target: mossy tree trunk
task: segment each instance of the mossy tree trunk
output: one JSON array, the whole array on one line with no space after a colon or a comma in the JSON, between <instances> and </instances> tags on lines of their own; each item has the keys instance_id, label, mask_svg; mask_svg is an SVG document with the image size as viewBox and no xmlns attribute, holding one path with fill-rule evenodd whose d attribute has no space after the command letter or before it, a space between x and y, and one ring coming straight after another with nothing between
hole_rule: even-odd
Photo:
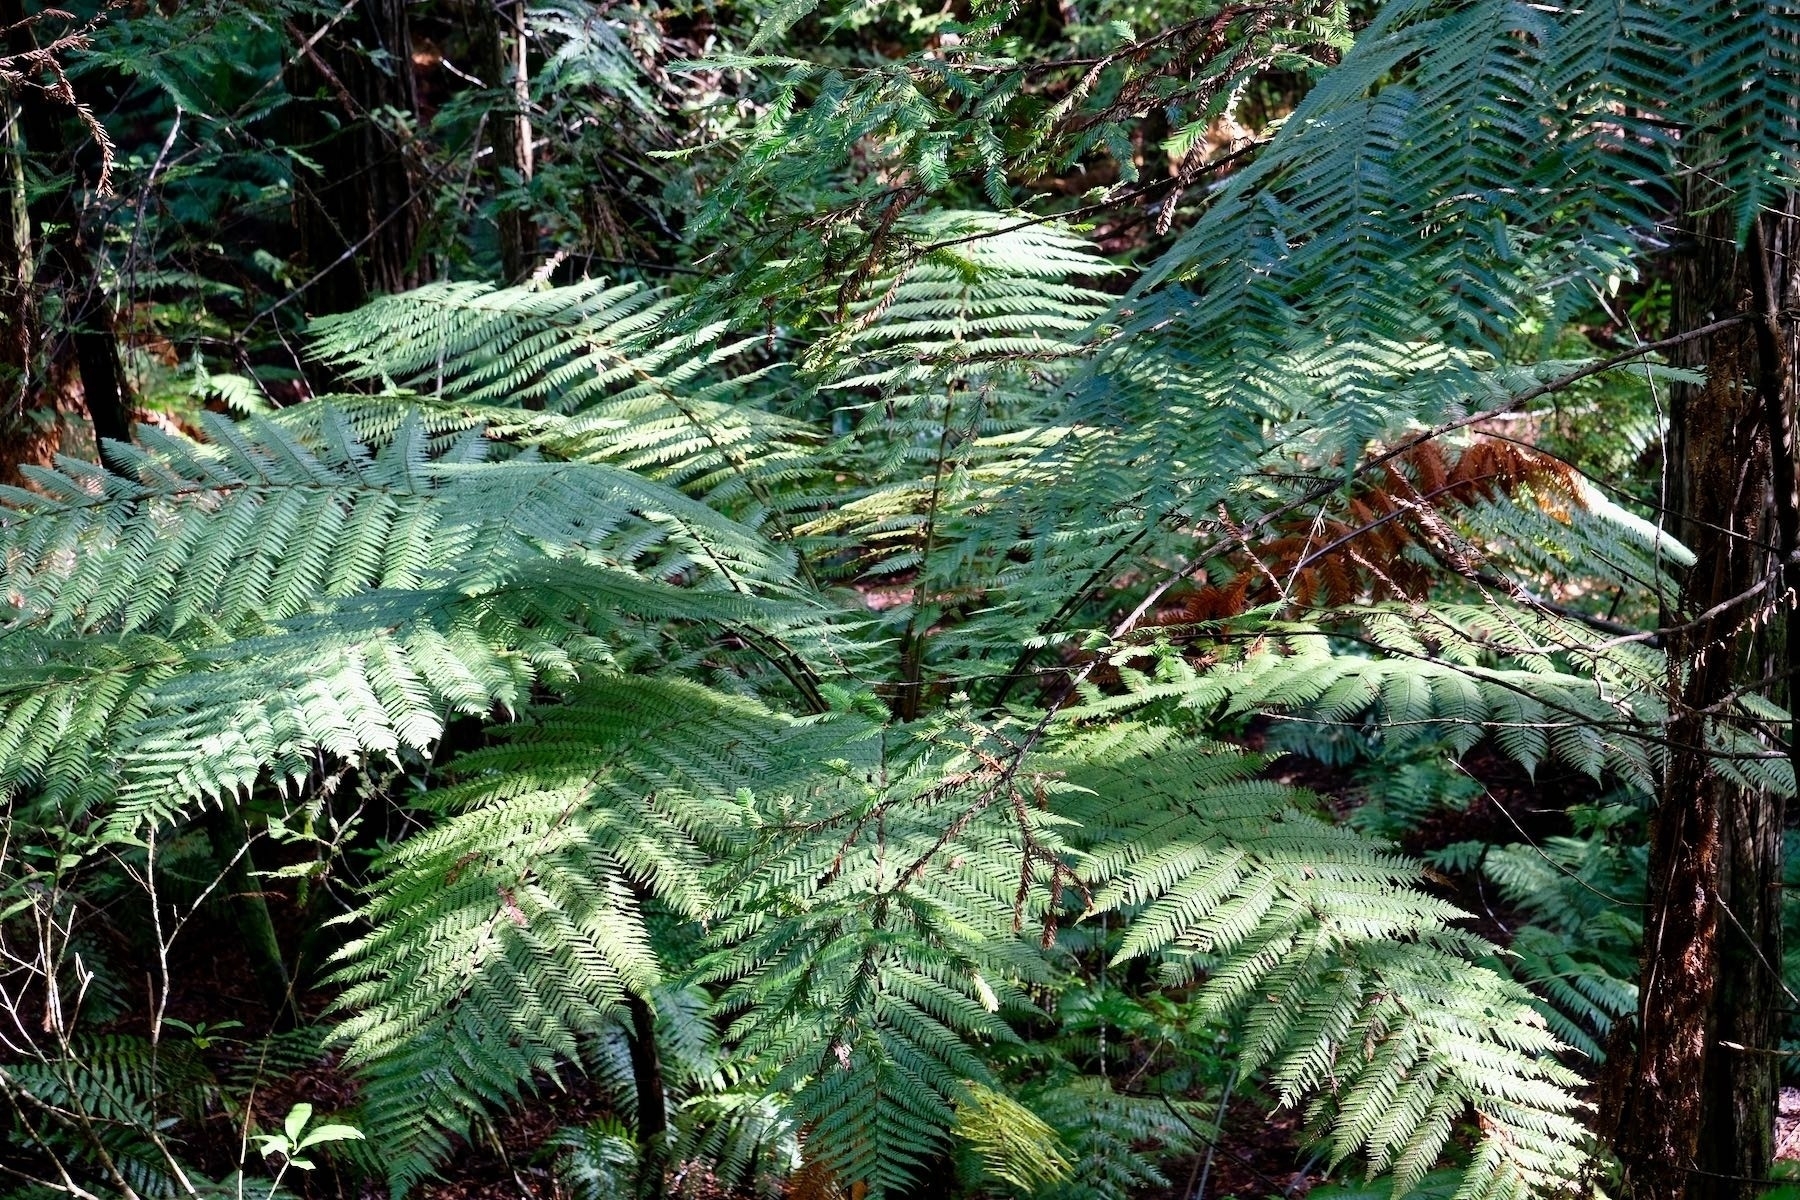
<instances>
[{"instance_id":1,"label":"mossy tree trunk","mask_svg":"<svg viewBox=\"0 0 1800 1200\"><path fill-rule=\"evenodd\" d=\"M51 394L35 376L40 316L34 284L34 267L17 97L7 93L0 105L0 483L16 485L24 481L18 470L22 465L47 465L60 445L60 415Z\"/></svg>"}]
</instances>

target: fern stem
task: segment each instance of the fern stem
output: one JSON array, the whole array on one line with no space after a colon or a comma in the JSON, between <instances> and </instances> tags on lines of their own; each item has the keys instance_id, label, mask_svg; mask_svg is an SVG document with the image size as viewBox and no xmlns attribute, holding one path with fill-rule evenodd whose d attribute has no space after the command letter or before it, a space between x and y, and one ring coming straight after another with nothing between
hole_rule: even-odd
<instances>
[{"instance_id":1,"label":"fern stem","mask_svg":"<svg viewBox=\"0 0 1800 1200\"><path fill-rule=\"evenodd\" d=\"M897 716L904 722L916 721L920 707L923 664L923 636L918 630L919 615L925 600L930 562L935 545L936 528L942 491L943 473L951 435L954 395L947 397L933 470L932 487L927 508L926 526L916 575L912 608L901 644L901 689L897 701Z\"/></svg>"},{"instance_id":2,"label":"fern stem","mask_svg":"<svg viewBox=\"0 0 1800 1200\"><path fill-rule=\"evenodd\" d=\"M255 874L248 829L240 807L228 799L216 810L209 811L204 823L215 854L224 865L226 897L242 935L254 979L278 1026L286 1023L294 1014L292 982L284 962L268 906Z\"/></svg>"},{"instance_id":3,"label":"fern stem","mask_svg":"<svg viewBox=\"0 0 1800 1200\"><path fill-rule=\"evenodd\" d=\"M668 1121L664 1078L655 1036L655 1016L648 1003L639 995L631 992L625 1000L631 1019L631 1030L627 1042L636 1095L639 1161L634 1193L636 1200L657 1200L663 1195L667 1148Z\"/></svg>"},{"instance_id":4,"label":"fern stem","mask_svg":"<svg viewBox=\"0 0 1800 1200\"><path fill-rule=\"evenodd\" d=\"M1199 1170L1197 1189L1191 1176L1190 1187L1182 1200L1204 1200L1219 1139L1223 1137L1229 1103L1240 1074L1240 1065L1235 1063L1222 1094L1218 1116L1215 1122L1216 1136L1209 1142L1203 1165Z\"/></svg>"}]
</instances>

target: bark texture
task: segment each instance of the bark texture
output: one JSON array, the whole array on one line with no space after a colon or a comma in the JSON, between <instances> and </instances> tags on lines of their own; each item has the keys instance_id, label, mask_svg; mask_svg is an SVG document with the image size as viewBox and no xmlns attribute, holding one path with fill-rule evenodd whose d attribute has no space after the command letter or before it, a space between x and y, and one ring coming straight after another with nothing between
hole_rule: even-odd
<instances>
[{"instance_id":1,"label":"bark texture","mask_svg":"<svg viewBox=\"0 0 1800 1200\"><path fill-rule=\"evenodd\" d=\"M1637 1046L1617 1068L1617 1091L1604 1116L1631 1197L1745 1200L1760 1194L1771 1168L1779 1038L1783 808L1780 798L1724 779L1706 749L1708 714L1720 711L1739 683L1784 674L1800 645L1788 635L1800 514L1794 503L1792 352L1777 311L1793 286L1785 251L1788 221L1772 217L1743 251L1717 205L1691 228L1676 265L1674 328L1690 330L1736 312L1744 323L1682 348L1681 364L1705 371L1705 383L1674 388L1668 443L1668 503L1677 536L1697 554L1675 610L1667 614L1673 710L1667 768L1652 831ZM1689 212L1709 211L1691 196Z\"/></svg>"},{"instance_id":2,"label":"bark texture","mask_svg":"<svg viewBox=\"0 0 1800 1200\"><path fill-rule=\"evenodd\" d=\"M104 291L91 249L84 200L87 188L100 183L92 161L83 161L78 152L86 139L69 136L70 122L81 111L74 87L39 57L35 28L29 19L41 10L28 8L21 0L0 0L0 27L6 30L6 53L23 66L29 83L12 91L17 120L13 145L32 158L52 185L39 190L27 206L29 228L44 232L44 279L31 282L58 290L62 298L62 325L80 372L82 397L98 439L124 441L131 437L133 397L120 354L111 299ZM43 373L26 370L16 410L40 425L55 408L58 398ZM39 288L26 283L18 293L24 306L7 338L30 343L37 333ZM29 263L28 257L12 265L13 277ZM15 223L12 235L15 249L22 243Z\"/></svg>"},{"instance_id":3,"label":"bark texture","mask_svg":"<svg viewBox=\"0 0 1800 1200\"><path fill-rule=\"evenodd\" d=\"M34 286L34 270L17 101L9 94L0 113L0 223L0 484L22 484L21 465L47 465L61 445L61 415L37 377L35 358L39 339L39 308Z\"/></svg>"},{"instance_id":4,"label":"bark texture","mask_svg":"<svg viewBox=\"0 0 1800 1200\"><path fill-rule=\"evenodd\" d=\"M1720 1200L1749 1200L1763 1194L1772 1168L1783 996L1782 893L1785 805L1779 794L1734 788L1722 813L1719 954L1719 984L1714 999L1698 1155L1689 1195ZM1792 672L1800 665L1800 639L1795 630L1795 589L1800 583L1800 504L1794 465L1795 360L1792 327L1780 314L1794 305L1800 278L1793 267L1795 216L1791 197L1786 212L1764 215L1739 262L1748 299L1754 361L1745 365L1744 378L1756 393L1769 466L1768 517L1764 523L1764 577L1771 585L1768 598L1758 603L1771 617L1759 623L1756 646L1745 673L1749 679L1777 679L1770 696L1793 710ZM1787 730L1790 758L1797 748L1792 727Z\"/></svg>"},{"instance_id":5,"label":"bark texture","mask_svg":"<svg viewBox=\"0 0 1800 1200\"><path fill-rule=\"evenodd\" d=\"M296 171L294 213L302 259L310 272L303 303L306 312L317 315L353 310L375 295L407 290L429 278L428 265L421 261L420 242L425 220L424 188L405 135L396 127L392 114L413 118L418 111L410 22L404 0L359 0L340 18L314 27L289 27L296 49L284 80L297 101L289 107L289 138L318 169Z\"/></svg>"},{"instance_id":6,"label":"bark texture","mask_svg":"<svg viewBox=\"0 0 1800 1200\"><path fill-rule=\"evenodd\" d=\"M500 90L502 98L488 118L499 192L518 192L528 185L535 170L529 106L528 35L525 0L501 0L482 5L490 85ZM502 201L496 220L505 283L521 283L536 265L538 230L530 206Z\"/></svg>"}]
</instances>

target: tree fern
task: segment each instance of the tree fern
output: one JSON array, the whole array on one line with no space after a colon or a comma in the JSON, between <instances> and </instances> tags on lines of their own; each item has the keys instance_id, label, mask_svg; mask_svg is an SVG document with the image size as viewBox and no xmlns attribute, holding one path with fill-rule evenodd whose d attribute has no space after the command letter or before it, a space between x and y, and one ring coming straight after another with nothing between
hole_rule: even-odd
<instances>
[{"instance_id":1,"label":"tree fern","mask_svg":"<svg viewBox=\"0 0 1800 1200\"><path fill-rule=\"evenodd\" d=\"M1082 1078L1031 1093L1031 1107L1059 1132L1073 1160L1069 1178L1039 1193L1062 1200L1122 1200L1146 1187L1169 1186L1158 1159L1194 1152L1203 1141L1218 1134L1191 1103L1120 1094L1107 1080Z\"/></svg>"},{"instance_id":2,"label":"tree fern","mask_svg":"<svg viewBox=\"0 0 1800 1200\"><path fill-rule=\"evenodd\" d=\"M1539 1004L1556 1035L1597 1062L1604 1058L1605 1041L1614 1024L1637 1010L1636 968L1642 939L1641 919L1635 910L1641 902L1644 851L1607 834L1609 825L1621 825L1632 812L1627 806L1613 805L1577 810L1577 835L1550 837L1538 845L1452 844L1433 854L1432 861L1443 867L1479 870L1508 907L1528 922L1517 930L1502 964L1541 997Z\"/></svg>"},{"instance_id":3,"label":"tree fern","mask_svg":"<svg viewBox=\"0 0 1800 1200\"><path fill-rule=\"evenodd\" d=\"M1371 1173L1393 1171L1396 1194L1424 1177L1446 1145L1465 1105L1481 1114L1483 1133L1460 1195L1528 1195L1571 1177L1584 1159L1585 1132L1568 1088L1576 1078L1549 1057L1559 1048L1525 990L1466 961L1484 951L1479 941L1454 926L1460 912L1415 890L1417 864L1302 811L1305 798L1293 790L1247 779L1257 762L1184 741L1171 731L1117 729L1098 735L1068 772L1069 782L1092 796L1096 903L1132 916L1120 957L1155 956L1166 979L1185 980L1205 969L1204 995L1218 1013L1242 1016L1246 1070L1266 1066L1273 1087L1290 1104L1309 1092L1308 1119L1337 1162L1362 1151Z\"/></svg>"},{"instance_id":4,"label":"tree fern","mask_svg":"<svg viewBox=\"0 0 1800 1200\"><path fill-rule=\"evenodd\" d=\"M741 1188L761 1197L781 1194L789 1179L803 1169L801 1130L782 1095L746 1088L701 1093L686 1101L676 1115L678 1135L673 1157L707 1171L724 1186Z\"/></svg>"},{"instance_id":5,"label":"tree fern","mask_svg":"<svg viewBox=\"0 0 1800 1200\"><path fill-rule=\"evenodd\" d=\"M846 1180L861 1180L884 1192L899 1189L923 1161L948 1143L958 1104L974 1100L968 1087L991 1079L977 1047L1016 1038L1004 1015L1031 1010L1021 987L1044 972L1036 948L1020 935L1021 905L1041 904L1018 872L1020 794L983 736L946 721L909 735L868 730L826 764L828 787L782 801L762 818L762 848L740 868L712 937L720 948L701 965L700 978L727 984L720 1000L735 1053L772 1066L771 1085L791 1093L795 1112L810 1124L806 1154ZM1031 836L1050 836L1050 826L1027 816Z\"/></svg>"},{"instance_id":6,"label":"tree fern","mask_svg":"<svg viewBox=\"0 0 1800 1200\"><path fill-rule=\"evenodd\" d=\"M638 1161L638 1151L633 1135L617 1121L604 1120L586 1126L556 1131L546 1145L557 1149L556 1172L558 1178L578 1200L608 1200L629 1191Z\"/></svg>"},{"instance_id":7,"label":"tree fern","mask_svg":"<svg viewBox=\"0 0 1800 1200\"><path fill-rule=\"evenodd\" d=\"M958 1105L957 1135L979 1155L985 1176L1029 1194L1051 1187L1069 1177L1073 1167L1063 1150L1056 1130L1023 1104L994 1089L977 1085L971 1088L969 1098Z\"/></svg>"},{"instance_id":8,"label":"tree fern","mask_svg":"<svg viewBox=\"0 0 1800 1200\"><path fill-rule=\"evenodd\" d=\"M430 746L449 712L520 706L534 678L573 675L580 661L606 660L604 632L623 616L743 620L759 608L751 594L785 578L785 558L756 536L672 491L611 467L582 464L464 462L477 442L465 438L446 455L428 455L418 422L406 422L374 453L328 413L312 446L267 423L241 427L214 420L215 442L197 446L156 435L145 450L120 452L134 479L72 464L68 475L36 474L42 494L14 492L2 528L7 540L6 583L15 598L2 727L18 752L8 761L19 786L80 790L85 804L97 800L94 762L119 780L122 827L193 797L217 798L244 788L268 768L286 779L309 774L316 750L349 759ZM663 581L693 575L697 586L676 588Z\"/></svg>"},{"instance_id":9,"label":"tree fern","mask_svg":"<svg viewBox=\"0 0 1800 1200\"><path fill-rule=\"evenodd\" d=\"M623 676L586 683L560 704L531 712L499 746L460 759L455 771L467 781L420 805L443 816L432 830L407 840L380 864L381 879L363 914L374 930L345 947L340 1006L349 1014L340 1029L353 1061L366 1067L365 1118L397 1188L423 1178L471 1117L516 1097L538 1072L580 1063L628 993L646 997L664 976L643 920L647 901L693 920L710 907L704 877L711 859L742 835L746 814L740 795L807 774L813 757L832 743L754 707L669 681ZM429 1102L420 1102L420 1077L429 1080Z\"/></svg>"},{"instance_id":10,"label":"tree fern","mask_svg":"<svg viewBox=\"0 0 1800 1200\"><path fill-rule=\"evenodd\" d=\"M1598 837L1441 852L1530 918L1504 954L1375 830L1405 825L1408 775L1347 824L1229 740L1294 726L1442 772L1484 742L1533 773L1554 762L1603 787L1654 790L1677 676L1649 628L1695 558L1632 510L1494 421L1645 355L1596 360L1569 325L1577 306L1608 304L1661 234L1680 170L1715 174L1742 234L1794 175L1793 14L1621 0L1572 10L1513 0L1391 0L1351 39L1351 6L1066 5L1055 20L998 5L888 21L878 51L847 38L874 10L784 1L650 27L718 50L669 74L577 4L529 5L542 72L527 128L579 89L611 89L608 113L647 112L691 80L693 144L669 154L663 204L686 204L676 285L437 282L316 323L307 366L346 394L105 448L105 465L68 460L0 496L0 786L19 837L57 869L6 866L9 903L65 872L135 871L207 806L235 806L284 836L343 781L405 831L381 848L342 928L335 1035L359 1081L360 1163L404 1194L499 1111L584 1073L620 1113L639 1099L632 1052L663 1054L677 1152L731 1187L903 1195L952 1151L991 1184L1044 1195L1114 1197L1163 1184L1159 1162L1216 1136L1189 1095L1152 1098L1070 1066L1020 1085L1058 989L1078 988L1097 943L1230 1028L1242 1071L1299 1109L1332 1163L1358 1162L1405 1194L1460 1144L1459 1197L1554 1195L1590 1167L1571 1062L1630 1008L1631 920L1570 894L1571 879L1618 896L1633 867ZM180 1169L150 1135L224 1094L193 1057L112 1032L0 1070L9 1099L98 1115L102 1137L58 1126L65 1157L160 1194ZM1789 795L1793 771L1769 734L1789 714L1754 695L1721 707L1705 734L1721 775ZM663 1140L634 1147L616 1123L565 1131L549 1151L568 1186L601 1195L656 1167ZM140 68L173 97L222 64L205 54ZM1297 105L1255 132L1237 122L1272 71ZM223 380L209 333L184 396L250 395ZM552 192L562 162L494 193L491 211ZM435 105L433 127L395 126L411 154L471 113ZM338 844L298 868L341 882ZM234 372L267 365L241 337Z\"/></svg>"}]
</instances>

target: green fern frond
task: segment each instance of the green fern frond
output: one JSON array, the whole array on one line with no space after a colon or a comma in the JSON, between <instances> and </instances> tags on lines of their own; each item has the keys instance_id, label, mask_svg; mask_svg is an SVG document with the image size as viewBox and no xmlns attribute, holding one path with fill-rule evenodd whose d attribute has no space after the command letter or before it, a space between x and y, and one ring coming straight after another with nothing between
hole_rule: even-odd
<instances>
[{"instance_id":1,"label":"green fern frond","mask_svg":"<svg viewBox=\"0 0 1800 1200\"><path fill-rule=\"evenodd\" d=\"M530 711L497 746L463 756L450 769L466 782L419 802L440 819L379 862L379 881L361 915L371 929L340 952L340 1037L367 1077L364 1106L367 1132L382 1147L396 1188L417 1183L476 1114L507 1103L531 1085L532 1074L581 1065L627 995L649 996L664 976L642 913L649 901L692 920L712 903L704 880L711 858L747 836L742 792L805 779L830 742L747 702L729 700L691 684L617 675L583 684L559 704ZM420 1073L428 1080L428 1102L420 1095Z\"/></svg>"},{"instance_id":2,"label":"green fern frond","mask_svg":"<svg viewBox=\"0 0 1800 1200\"><path fill-rule=\"evenodd\" d=\"M1031 1010L1022 985L1044 976L1040 953L1019 934L1019 922L1039 913L1043 898L1018 884L1018 797L1005 798L1013 783L983 766L993 755L952 725L884 753L872 730L859 731L828 763L812 792L764 808L758 852L743 860L712 932L717 949L700 964L698 979L724 985L720 1000L734 1054L770 1066L769 1086L791 1094L792 1112L810 1125L806 1156L882 1194L901 1190L922 1162L947 1144L970 1087L992 1080L977 1047L1016 1039L1004 1014ZM1054 838L1052 824L1026 814L1031 837Z\"/></svg>"},{"instance_id":3,"label":"green fern frond","mask_svg":"<svg viewBox=\"0 0 1800 1200\"><path fill-rule=\"evenodd\" d=\"M1079 1078L1029 1093L1032 1106L1059 1134L1074 1156L1070 1178L1037 1193L1053 1200L1126 1200L1146 1188L1169 1186L1159 1163L1192 1152L1217 1135L1209 1118L1192 1101L1124 1095L1103 1079Z\"/></svg>"},{"instance_id":4,"label":"green fern frond","mask_svg":"<svg viewBox=\"0 0 1800 1200\"><path fill-rule=\"evenodd\" d=\"M1171 982L1204 977L1201 995L1214 1013L1241 1018L1244 1070L1264 1069L1283 1104L1306 1102L1309 1128L1327 1144L1334 1163L1361 1152L1371 1173L1394 1171L1394 1194L1403 1195L1436 1162L1466 1105L1482 1115L1484 1135L1462 1189L1466 1195L1526 1195L1572 1177L1584 1160L1585 1135L1571 1089L1578 1079L1554 1060L1562 1045L1548 1031L1527 990L1474 964L1491 950L1454 925L1464 914L1416 889L1417 865L1377 843L1306 814L1303 793L1248 778L1259 760L1152 728L1133 734L1115 728L1067 756L1067 808L1088 820L1097 908L1123 910L1131 917L1120 957L1154 957Z\"/></svg>"},{"instance_id":5,"label":"green fern frond","mask_svg":"<svg viewBox=\"0 0 1800 1200\"><path fill-rule=\"evenodd\" d=\"M968 1097L957 1105L956 1135L979 1154L985 1174L1029 1194L1054 1185L1070 1175L1072 1167L1061 1146L1057 1132L1023 1104L991 1088L976 1084L970 1088Z\"/></svg>"}]
</instances>

